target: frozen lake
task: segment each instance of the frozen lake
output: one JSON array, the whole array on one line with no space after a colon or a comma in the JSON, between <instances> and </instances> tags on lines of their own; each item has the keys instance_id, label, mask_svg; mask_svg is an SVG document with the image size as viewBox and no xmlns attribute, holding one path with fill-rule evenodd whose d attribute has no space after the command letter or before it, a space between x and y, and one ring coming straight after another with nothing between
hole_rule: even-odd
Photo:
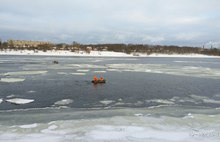
<instances>
[{"instance_id":1,"label":"frozen lake","mask_svg":"<svg viewBox=\"0 0 220 142\"><path fill-rule=\"evenodd\" d=\"M28 56L0 56L0 141L34 141L33 139L45 141L107 141L196 141L218 141L220 137L220 86L220 58L109 58L62 57ZM107 83L94 85L91 81L94 75L106 77ZM54 60L59 62L59 64L52 64Z\"/></svg>"}]
</instances>

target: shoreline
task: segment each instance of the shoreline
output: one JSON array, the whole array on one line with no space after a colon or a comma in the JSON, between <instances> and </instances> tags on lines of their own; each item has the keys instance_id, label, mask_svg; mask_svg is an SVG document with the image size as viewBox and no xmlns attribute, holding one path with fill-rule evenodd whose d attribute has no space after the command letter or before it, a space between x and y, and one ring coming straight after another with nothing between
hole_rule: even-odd
<instances>
[{"instance_id":1,"label":"shoreline","mask_svg":"<svg viewBox=\"0 0 220 142\"><path fill-rule=\"evenodd\" d=\"M92 51L89 53L87 53L83 51L77 52L73 52L65 50L51 50L45 51L47 52L36 50L38 51L30 50L3 50L5 51L0 51L0 55L20 56L57 56L76 57L173 57L178 58L176 57L189 58L220 58L220 56L212 56L201 54L160 54L154 53L149 55L142 53L134 53L137 55L123 53L121 52L103 51Z\"/></svg>"}]
</instances>

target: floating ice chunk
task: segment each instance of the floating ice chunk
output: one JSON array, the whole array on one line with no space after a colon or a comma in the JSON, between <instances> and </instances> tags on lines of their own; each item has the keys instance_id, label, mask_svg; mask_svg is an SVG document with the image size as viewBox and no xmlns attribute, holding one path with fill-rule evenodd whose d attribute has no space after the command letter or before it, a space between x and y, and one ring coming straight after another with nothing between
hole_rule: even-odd
<instances>
[{"instance_id":1,"label":"floating ice chunk","mask_svg":"<svg viewBox=\"0 0 220 142\"><path fill-rule=\"evenodd\" d=\"M76 75L81 75L82 76L87 74L85 73L71 73L69 74Z\"/></svg>"},{"instance_id":2,"label":"floating ice chunk","mask_svg":"<svg viewBox=\"0 0 220 142\"><path fill-rule=\"evenodd\" d=\"M100 62L104 60L93 60L95 61L90 61L93 62Z\"/></svg>"},{"instance_id":3,"label":"floating ice chunk","mask_svg":"<svg viewBox=\"0 0 220 142\"><path fill-rule=\"evenodd\" d=\"M106 73L106 71L94 71L94 73Z\"/></svg>"},{"instance_id":4,"label":"floating ice chunk","mask_svg":"<svg viewBox=\"0 0 220 142\"><path fill-rule=\"evenodd\" d=\"M8 98L12 98L16 96L13 94L8 96L6 97Z\"/></svg>"},{"instance_id":5,"label":"floating ice chunk","mask_svg":"<svg viewBox=\"0 0 220 142\"><path fill-rule=\"evenodd\" d=\"M4 101L2 100L4 99L0 98L0 104Z\"/></svg>"},{"instance_id":6,"label":"floating ice chunk","mask_svg":"<svg viewBox=\"0 0 220 142\"><path fill-rule=\"evenodd\" d=\"M113 105L116 106L124 105L127 104L122 102L118 102Z\"/></svg>"},{"instance_id":7,"label":"floating ice chunk","mask_svg":"<svg viewBox=\"0 0 220 142\"><path fill-rule=\"evenodd\" d=\"M119 97L118 101L122 101L121 97L120 99Z\"/></svg>"},{"instance_id":8,"label":"floating ice chunk","mask_svg":"<svg viewBox=\"0 0 220 142\"><path fill-rule=\"evenodd\" d=\"M155 103L166 104L171 105L176 103L173 102L168 100L160 99L155 99L151 100L146 100L147 103Z\"/></svg>"},{"instance_id":9,"label":"floating ice chunk","mask_svg":"<svg viewBox=\"0 0 220 142\"><path fill-rule=\"evenodd\" d=\"M107 69L107 71L115 71L120 72L120 70L118 69Z\"/></svg>"},{"instance_id":10,"label":"floating ice chunk","mask_svg":"<svg viewBox=\"0 0 220 142\"><path fill-rule=\"evenodd\" d=\"M137 106L140 106L144 104L142 101L138 101L134 104Z\"/></svg>"},{"instance_id":11,"label":"floating ice chunk","mask_svg":"<svg viewBox=\"0 0 220 142\"><path fill-rule=\"evenodd\" d=\"M144 115L140 113L136 114L134 114L134 115L139 117Z\"/></svg>"},{"instance_id":12,"label":"floating ice chunk","mask_svg":"<svg viewBox=\"0 0 220 142\"><path fill-rule=\"evenodd\" d=\"M53 130L59 127L56 125L52 125L48 127L49 130Z\"/></svg>"},{"instance_id":13,"label":"floating ice chunk","mask_svg":"<svg viewBox=\"0 0 220 142\"><path fill-rule=\"evenodd\" d=\"M110 100L103 100L99 102L105 105L111 104L112 103L116 101Z\"/></svg>"},{"instance_id":14,"label":"floating ice chunk","mask_svg":"<svg viewBox=\"0 0 220 142\"><path fill-rule=\"evenodd\" d=\"M184 116L183 119L194 118L194 116L190 113L188 113L187 116Z\"/></svg>"},{"instance_id":15,"label":"floating ice chunk","mask_svg":"<svg viewBox=\"0 0 220 142\"><path fill-rule=\"evenodd\" d=\"M216 117L216 115L207 115L210 117Z\"/></svg>"},{"instance_id":16,"label":"floating ice chunk","mask_svg":"<svg viewBox=\"0 0 220 142\"><path fill-rule=\"evenodd\" d=\"M65 99L58 101L53 104L55 105L67 105L73 103L73 100L69 99Z\"/></svg>"},{"instance_id":17,"label":"floating ice chunk","mask_svg":"<svg viewBox=\"0 0 220 142\"><path fill-rule=\"evenodd\" d=\"M89 72L89 70L77 70L77 72Z\"/></svg>"},{"instance_id":18,"label":"floating ice chunk","mask_svg":"<svg viewBox=\"0 0 220 142\"><path fill-rule=\"evenodd\" d=\"M207 99L203 99L203 102L206 103L219 104L220 104L220 100Z\"/></svg>"},{"instance_id":19,"label":"floating ice chunk","mask_svg":"<svg viewBox=\"0 0 220 142\"><path fill-rule=\"evenodd\" d=\"M9 72L2 74L6 76L10 76L23 75L34 75L41 74L45 74L48 72L46 71L22 71L18 72Z\"/></svg>"},{"instance_id":20,"label":"floating ice chunk","mask_svg":"<svg viewBox=\"0 0 220 142\"><path fill-rule=\"evenodd\" d=\"M23 99L19 98L16 98L12 99L8 99L4 101L15 104L20 104L18 105L22 104L25 104L30 103L34 101L33 99Z\"/></svg>"},{"instance_id":21,"label":"floating ice chunk","mask_svg":"<svg viewBox=\"0 0 220 142\"><path fill-rule=\"evenodd\" d=\"M191 96L190 94L190 97L196 100L200 100L207 99L207 97L205 96L200 96L192 94Z\"/></svg>"},{"instance_id":22,"label":"floating ice chunk","mask_svg":"<svg viewBox=\"0 0 220 142\"><path fill-rule=\"evenodd\" d=\"M64 75L68 74L67 73L63 72L57 72L57 74Z\"/></svg>"},{"instance_id":23,"label":"floating ice chunk","mask_svg":"<svg viewBox=\"0 0 220 142\"><path fill-rule=\"evenodd\" d=\"M36 91L31 90L26 93L35 93Z\"/></svg>"},{"instance_id":24,"label":"floating ice chunk","mask_svg":"<svg viewBox=\"0 0 220 142\"><path fill-rule=\"evenodd\" d=\"M13 83L18 82L22 82L26 79L20 78L2 78L1 77L0 82Z\"/></svg>"},{"instance_id":25,"label":"floating ice chunk","mask_svg":"<svg viewBox=\"0 0 220 142\"><path fill-rule=\"evenodd\" d=\"M35 122L34 124L22 125L18 127L23 128L27 129L30 128L34 128L38 126Z\"/></svg>"},{"instance_id":26,"label":"floating ice chunk","mask_svg":"<svg viewBox=\"0 0 220 142\"><path fill-rule=\"evenodd\" d=\"M66 109L71 107L65 106L59 106L58 109Z\"/></svg>"},{"instance_id":27,"label":"floating ice chunk","mask_svg":"<svg viewBox=\"0 0 220 142\"><path fill-rule=\"evenodd\" d=\"M89 69L94 68L92 69L98 68L96 69L100 68L98 69L105 68L107 67L99 65L85 64L68 64L65 66L67 66L75 68L79 68L83 69L81 68L86 69L84 68Z\"/></svg>"},{"instance_id":28,"label":"floating ice chunk","mask_svg":"<svg viewBox=\"0 0 220 142\"><path fill-rule=\"evenodd\" d=\"M203 78L220 79L220 70L216 68L216 69L207 68L203 67L189 66L182 66L163 64L107 64L108 69L106 70L110 71L114 71L119 70L123 72L125 71L128 72L139 72L152 73L165 74L182 76L186 76Z\"/></svg>"}]
</instances>

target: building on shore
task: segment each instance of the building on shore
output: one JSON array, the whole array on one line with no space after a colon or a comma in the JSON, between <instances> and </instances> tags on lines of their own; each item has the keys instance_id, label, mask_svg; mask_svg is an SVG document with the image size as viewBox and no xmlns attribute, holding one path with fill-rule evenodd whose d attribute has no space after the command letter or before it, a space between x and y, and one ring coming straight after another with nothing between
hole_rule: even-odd
<instances>
[{"instance_id":1,"label":"building on shore","mask_svg":"<svg viewBox=\"0 0 220 142\"><path fill-rule=\"evenodd\" d=\"M21 40L8 40L8 45L12 47L25 47L23 48L28 47L37 47L41 45L50 45L53 43L41 41L35 41Z\"/></svg>"}]
</instances>

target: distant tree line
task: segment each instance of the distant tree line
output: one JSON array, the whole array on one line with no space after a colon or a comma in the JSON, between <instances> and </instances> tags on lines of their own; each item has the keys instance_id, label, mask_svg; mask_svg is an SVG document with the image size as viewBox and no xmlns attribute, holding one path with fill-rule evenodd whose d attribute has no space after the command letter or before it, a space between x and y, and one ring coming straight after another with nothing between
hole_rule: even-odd
<instances>
[{"instance_id":1,"label":"distant tree line","mask_svg":"<svg viewBox=\"0 0 220 142\"><path fill-rule=\"evenodd\" d=\"M90 50L101 51L106 51L123 52L128 54L135 53L144 53L149 55L153 53L162 54L192 54L190 53L200 54L211 55L220 56L220 49L215 48L211 48L191 47L187 46L181 47L172 45L168 46L164 45L158 45L138 44L81 44L77 42L72 42L72 44L61 43L55 44L48 44L36 46L28 46L20 47L12 45L11 44L7 42L2 42L0 39L0 48L1 50L6 49L21 50L25 49L30 50L40 50L44 51L51 50L68 50L73 52L84 51L88 51L88 46Z\"/></svg>"}]
</instances>

